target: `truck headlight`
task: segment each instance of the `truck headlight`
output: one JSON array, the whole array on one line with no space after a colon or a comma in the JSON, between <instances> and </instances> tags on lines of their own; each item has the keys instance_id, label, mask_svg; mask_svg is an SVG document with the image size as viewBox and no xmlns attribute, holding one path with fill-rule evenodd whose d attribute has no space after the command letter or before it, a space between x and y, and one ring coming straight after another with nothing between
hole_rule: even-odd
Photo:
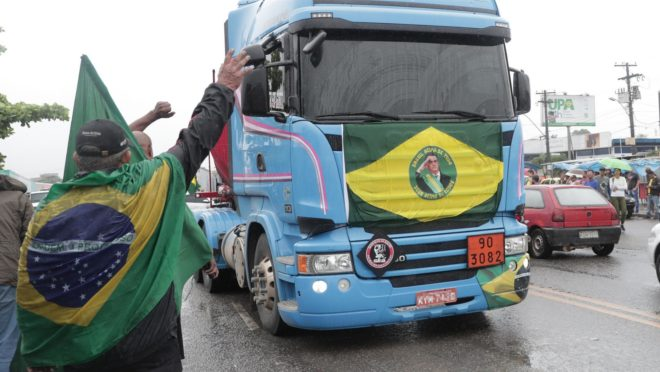
<instances>
[{"instance_id":1,"label":"truck headlight","mask_svg":"<svg viewBox=\"0 0 660 372\"><path fill-rule=\"evenodd\" d=\"M316 255L300 254L298 256L298 272L304 275L321 274L325 274L348 273L353 272L353 265L350 253L341 253L339 254L320 254Z\"/></svg>"},{"instance_id":2,"label":"truck headlight","mask_svg":"<svg viewBox=\"0 0 660 372\"><path fill-rule=\"evenodd\" d=\"M505 239L505 255L507 256L511 255L522 254L527 251L527 243L528 239L526 234L521 236L507 237Z\"/></svg>"}]
</instances>

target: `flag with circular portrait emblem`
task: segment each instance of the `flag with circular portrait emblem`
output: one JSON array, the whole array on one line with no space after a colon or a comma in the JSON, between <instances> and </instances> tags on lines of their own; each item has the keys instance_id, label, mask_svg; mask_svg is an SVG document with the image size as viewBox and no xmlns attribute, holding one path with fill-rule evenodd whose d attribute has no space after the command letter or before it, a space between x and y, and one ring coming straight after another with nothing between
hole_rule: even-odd
<instances>
[{"instance_id":1,"label":"flag with circular portrait emblem","mask_svg":"<svg viewBox=\"0 0 660 372\"><path fill-rule=\"evenodd\" d=\"M501 123L397 123L368 124L344 124L344 137L345 176L347 188L348 222L356 226L400 226L441 221L476 221L492 217L497 210L501 196L503 175Z\"/></svg>"},{"instance_id":2,"label":"flag with circular portrait emblem","mask_svg":"<svg viewBox=\"0 0 660 372\"><path fill-rule=\"evenodd\" d=\"M185 179L181 165L171 154L164 154L154 159L126 165L110 173L99 171L55 185L41 204L30 225L20 253L17 295L19 325L23 334L21 352L29 365L66 365L82 363L90 360L112 347L132 330L154 307L174 283L177 305L181 304L181 289L187 278L211 258L210 246L185 205Z\"/></svg>"}]
</instances>

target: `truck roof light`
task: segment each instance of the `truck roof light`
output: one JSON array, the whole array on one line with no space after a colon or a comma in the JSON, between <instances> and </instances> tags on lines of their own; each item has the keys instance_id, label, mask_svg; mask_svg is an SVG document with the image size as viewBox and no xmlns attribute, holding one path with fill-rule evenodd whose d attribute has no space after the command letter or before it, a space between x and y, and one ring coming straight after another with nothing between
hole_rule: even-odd
<instances>
[{"instance_id":1,"label":"truck roof light","mask_svg":"<svg viewBox=\"0 0 660 372\"><path fill-rule=\"evenodd\" d=\"M311 14L311 18L333 18L333 13L331 12L312 12Z\"/></svg>"}]
</instances>

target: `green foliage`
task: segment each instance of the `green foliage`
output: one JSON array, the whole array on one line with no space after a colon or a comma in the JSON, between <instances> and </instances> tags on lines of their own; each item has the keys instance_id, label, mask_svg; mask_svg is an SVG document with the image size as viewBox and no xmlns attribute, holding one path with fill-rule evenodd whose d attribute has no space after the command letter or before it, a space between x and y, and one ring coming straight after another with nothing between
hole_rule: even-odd
<instances>
[{"instance_id":1,"label":"green foliage","mask_svg":"<svg viewBox=\"0 0 660 372\"><path fill-rule=\"evenodd\" d=\"M6 48L2 45L0 43L0 55L4 53L6 50ZM4 32L4 30L1 26L0 29L0 33ZM1 158L0 160L1 162Z\"/></svg>"},{"instance_id":2,"label":"green foliage","mask_svg":"<svg viewBox=\"0 0 660 372\"><path fill-rule=\"evenodd\" d=\"M582 128L578 130L573 130L572 134L575 135L585 134L589 134L591 133L588 129Z\"/></svg>"},{"instance_id":3,"label":"green foliage","mask_svg":"<svg viewBox=\"0 0 660 372\"><path fill-rule=\"evenodd\" d=\"M30 127L30 123L45 120L69 120L69 113L67 108L57 104L42 104L44 105L28 104L23 102L19 102L15 104L10 103L5 95L0 94L0 139L6 138L14 133L13 128L10 126L15 123L20 123L20 125ZM0 152L0 169L4 169L4 164L5 156ZM0 44L0 54L4 53L7 49ZM0 27L0 33L4 32L4 28Z\"/></svg>"},{"instance_id":4,"label":"green foliage","mask_svg":"<svg viewBox=\"0 0 660 372\"><path fill-rule=\"evenodd\" d=\"M5 95L0 94L0 139L7 138L15 132L10 124L18 123L22 126L30 127L30 123L46 120L58 120L69 121L69 112L67 108L57 104L47 104L39 105L20 102L12 104L8 101ZM0 153L0 169L4 169L4 162L5 156Z\"/></svg>"},{"instance_id":5,"label":"green foliage","mask_svg":"<svg viewBox=\"0 0 660 372\"><path fill-rule=\"evenodd\" d=\"M562 154L556 155L551 155L549 160L545 160L547 159L545 154L542 154L532 159L530 162L534 164L539 165L546 163L556 162L563 161L567 160L567 156Z\"/></svg>"}]
</instances>

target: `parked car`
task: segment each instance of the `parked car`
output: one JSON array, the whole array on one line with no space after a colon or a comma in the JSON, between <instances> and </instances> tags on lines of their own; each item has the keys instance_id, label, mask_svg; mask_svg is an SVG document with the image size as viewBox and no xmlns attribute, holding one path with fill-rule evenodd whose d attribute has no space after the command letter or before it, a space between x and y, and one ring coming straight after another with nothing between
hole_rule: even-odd
<instances>
[{"instance_id":1,"label":"parked car","mask_svg":"<svg viewBox=\"0 0 660 372\"><path fill-rule=\"evenodd\" d=\"M31 201L33 207L36 208L39 203L42 199L46 197L49 191L47 190L43 190L45 191L34 191L29 194Z\"/></svg>"},{"instance_id":2,"label":"parked car","mask_svg":"<svg viewBox=\"0 0 660 372\"><path fill-rule=\"evenodd\" d=\"M652 229L649 237L648 244L648 250L650 258L652 263L655 267L656 275L660 282L660 224L656 224Z\"/></svg>"},{"instance_id":3,"label":"parked car","mask_svg":"<svg viewBox=\"0 0 660 372\"><path fill-rule=\"evenodd\" d=\"M620 223L616 211L609 201L594 189L586 186L570 185L535 185L526 187L526 203L524 213L524 220L528 227L530 237L529 252L532 257L539 258L549 258L554 250L570 251L579 248L590 247L594 253L600 256L608 256L613 250L615 245L619 240L621 232Z\"/></svg>"}]
</instances>

